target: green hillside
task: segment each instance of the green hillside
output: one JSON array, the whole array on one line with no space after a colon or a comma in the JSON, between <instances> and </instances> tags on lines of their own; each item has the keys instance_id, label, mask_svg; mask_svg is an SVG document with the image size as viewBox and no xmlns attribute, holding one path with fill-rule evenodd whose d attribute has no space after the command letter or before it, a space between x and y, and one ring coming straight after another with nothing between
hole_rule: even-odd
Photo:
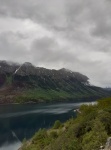
<instances>
[{"instance_id":1,"label":"green hillside","mask_svg":"<svg viewBox=\"0 0 111 150\"><path fill-rule=\"evenodd\" d=\"M40 129L32 138L32 139L27 142L26 143L24 139L24 143L21 149L22 150L99 150L100 146L104 146L106 142L108 137L111 136L111 97L105 99L99 100L97 104L93 105L83 105L81 106L78 114L76 119L72 118L71 118L66 122L63 124L59 122L61 121L56 121L54 125L51 129L48 130L44 129Z\"/></svg>"}]
</instances>

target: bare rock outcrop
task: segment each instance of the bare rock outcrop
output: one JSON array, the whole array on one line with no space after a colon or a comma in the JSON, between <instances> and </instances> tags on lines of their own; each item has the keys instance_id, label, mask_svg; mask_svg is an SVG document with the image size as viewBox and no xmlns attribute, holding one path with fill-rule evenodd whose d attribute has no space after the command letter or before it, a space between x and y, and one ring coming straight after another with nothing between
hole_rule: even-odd
<instances>
[{"instance_id":1,"label":"bare rock outcrop","mask_svg":"<svg viewBox=\"0 0 111 150\"><path fill-rule=\"evenodd\" d=\"M107 140L105 147L105 149L103 150L111 150L111 138L110 136Z\"/></svg>"}]
</instances>

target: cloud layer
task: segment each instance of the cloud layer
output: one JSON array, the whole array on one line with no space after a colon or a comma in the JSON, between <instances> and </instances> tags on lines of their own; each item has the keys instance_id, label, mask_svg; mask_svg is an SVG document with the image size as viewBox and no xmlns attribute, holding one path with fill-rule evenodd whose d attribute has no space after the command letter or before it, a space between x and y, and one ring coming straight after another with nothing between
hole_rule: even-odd
<instances>
[{"instance_id":1,"label":"cloud layer","mask_svg":"<svg viewBox=\"0 0 111 150\"><path fill-rule=\"evenodd\" d=\"M111 2L108 0L70 0L50 0L44 1L46 0L18 0L0 0L0 59L2 59L20 62L31 61L34 65L57 69L64 67L71 69L71 70L80 72L86 75L90 78L90 83L100 86L111 86L111 78L110 80L111 70L110 68L111 64L111 58L110 60L111 52Z\"/></svg>"}]
</instances>

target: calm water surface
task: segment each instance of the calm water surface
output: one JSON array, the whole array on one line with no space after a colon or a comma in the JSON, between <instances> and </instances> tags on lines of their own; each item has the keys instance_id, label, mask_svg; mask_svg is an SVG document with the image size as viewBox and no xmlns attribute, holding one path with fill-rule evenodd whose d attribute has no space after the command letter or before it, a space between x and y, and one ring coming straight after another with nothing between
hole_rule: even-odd
<instances>
[{"instance_id":1,"label":"calm water surface","mask_svg":"<svg viewBox=\"0 0 111 150\"><path fill-rule=\"evenodd\" d=\"M27 139L31 138L34 133L41 128L50 128L56 120L59 120L63 122L72 117L72 116L75 117L76 115L73 110L79 107L79 106L84 103L74 103L68 102L70 103L63 103L45 104L35 104L17 105L8 105L0 106L0 150L17 150L21 145L21 143L25 137Z\"/></svg>"}]
</instances>

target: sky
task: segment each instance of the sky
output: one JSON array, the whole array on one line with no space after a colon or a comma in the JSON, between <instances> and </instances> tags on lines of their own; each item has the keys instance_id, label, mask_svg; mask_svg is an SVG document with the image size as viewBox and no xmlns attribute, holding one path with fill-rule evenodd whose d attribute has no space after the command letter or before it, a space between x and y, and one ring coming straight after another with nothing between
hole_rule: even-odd
<instances>
[{"instance_id":1,"label":"sky","mask_svg":"<svg viewBox=\"0 0 111 150\"><path fill-rule=\"evenodd\" d=\"M111 23L111 0L0 0L0 60L5 60L17 62L21 63L26 62L30 62L35 65L41 67L52 68L56 69L65 68L69 69L73 71L79 72L89 77L90 84L105 87L111 87Z\"/></svg>"}]
</instances>

